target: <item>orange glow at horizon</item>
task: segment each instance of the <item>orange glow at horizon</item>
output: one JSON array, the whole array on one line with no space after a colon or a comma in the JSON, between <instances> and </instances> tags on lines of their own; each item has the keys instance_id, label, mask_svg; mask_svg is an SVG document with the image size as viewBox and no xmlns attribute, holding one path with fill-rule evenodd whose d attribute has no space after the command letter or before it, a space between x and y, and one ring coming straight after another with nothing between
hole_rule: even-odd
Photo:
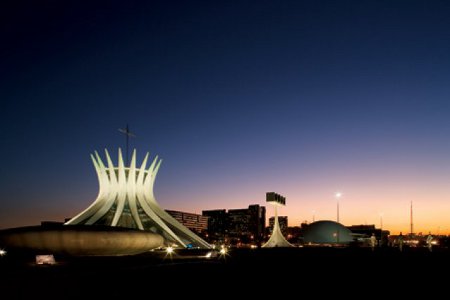
<instances>
[{"instance_id":1,"label":"orange glow at horizon","mask_svg":"<svg viewBox=\"0 0 450 300\"><path fill-rule=\"evenodd\" d=\"M183 211L201 214L203 210L245 208L252 204L266 205L266 219L273 215L273 208L265 203L265 193L271 191L277 192L286 197L286 206L279 209L279 216L288 215L289 226L298 226L306 220L309 224L313 220L336 220L336 191L342 192L342 196L339 200L340 213L340 222L347 226L365 224L374 224L378 229L382 220L384 230L388 230L393 234L410 233L410 203L413 202L414 233L450 234L450 200L450 187L445 179L450 176L442 176L437 179L422 169L420 174L411 172L406 176L393 172L385 172L384 176L377 176L378 170L374 169L373 174L367 175L367 172L346 172L345 176L335 173L314 173L310 176L291 176L287 179L268 176L244 182L243 178L237 176L225 181L218 180L199 189L195 186L180 193L179 189L160 189L161 181L167 180L163 175L158 180L155 187L155 197L163 208ZM50 206L11 210L7 216L0 221L0 228L36 225L45 220L62 221L77 214L91 204L97 192L94 185L92 190L82 196L79 201L73 201L70 206L61 207L57 198ZM172 188L177 183L170 182ZM234 186L238 188L223 188Z\"/></svg>"},{"instance_id":2,"label":"orange glow at horizon","mask_svg":"<svg viewBox=\"0 0 450 300\"><path fill-rule=\"evenodd\" d=\"M336 191L343 192L339 200L340 213L340 222L346 226L363 224L374 225L379 228L382 221L384 230L389 230L391 234L408 234L410 230L410 203L413 202L413 215L414 233L450 235L450 204L448 200L450 196L450 188L443 178L439 181L433 180L427 180L426 175L399 179L397 174L388 174L382 179L364 176L335 179L338 185L333 184L333 177L322 181L311 179L295 182L295 178L290 182L274 182L267 184L270 188L261 189L257 183L248 184L246 188L238 191L225 191L220 197L215 187L204 190L201 198L192 196L194 200L189 201L189 194L186 200L173 203L170 208L189 211L201 214L201 210L244 208L251 204L258 204L266 206L266 219L273 215L273 208L265 203L265 192L272 191L277 192L286 197L286 206L279 210L279 216L288 215L289 226L299 226L303 221L312 222L314 216L315 221L322 220L336 220ZM164 200L159 201L164 207Z\"/></svg>"}]
</instances>

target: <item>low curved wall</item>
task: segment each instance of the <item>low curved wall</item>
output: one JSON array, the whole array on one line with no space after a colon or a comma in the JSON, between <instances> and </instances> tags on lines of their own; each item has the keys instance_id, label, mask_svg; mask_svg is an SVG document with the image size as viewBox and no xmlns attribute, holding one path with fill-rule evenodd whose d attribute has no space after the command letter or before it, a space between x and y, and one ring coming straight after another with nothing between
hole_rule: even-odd
<instances>
[{"instance_id":1,"label":"low curved wall","mask_svg":"<svg viewBox=\"0 0 450 300\"><path fill-rule=\"evenodd\" d=\"M146 231L125 229L112 227L82 226L61 226L57 228L47 228L39 226L9 229L0 231L0 247L8 249L16 249L35 252L36 254L43 253L62 254L80 256L86 255L99 256L130 255L142 253L158 247L163 246L164 240L161 235Z\"/></svg>"}]
</instances>

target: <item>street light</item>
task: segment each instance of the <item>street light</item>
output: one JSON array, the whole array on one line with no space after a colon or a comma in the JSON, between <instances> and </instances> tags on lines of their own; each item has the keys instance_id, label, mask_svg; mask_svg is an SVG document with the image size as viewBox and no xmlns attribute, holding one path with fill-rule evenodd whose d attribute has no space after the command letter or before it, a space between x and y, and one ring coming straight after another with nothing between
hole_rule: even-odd
<instances>
[{"instance_id":1,"label":"street light","mask_svg":"<svg viewBox=\"0 0 450 300\"><path fill-rule=\"evenodd\" d=\"M335 196L337 203L337 224L338 222L336 237L336 242L339 243L339 238L340 234L339 229L339 200L342 196L343 194L341 192L337 192L336 191Z\"/></svg>"},{"instance_id":2,"label":"street light","mask_svg":"<svg viewBox=\"0 0 450 300\"><path fill-rule=\"evenodd\" d=\"M169 256L169 257L171 260L174 253L174 248L172 246L168 246L168 248L167 246L165 250L166 254L165 257Z\"/></svg>"},{"instance_id":3,"label":"street light","mask_svg":"<svg viewBox=\"0 0 450 300\"><path fill-rule=\"evenodd\" d=\"M337 201L337 221L339 224L339 200L342 196L343 194L340 192L336 192L335 195L335 197Z\"/></svg>"}]
</instances>

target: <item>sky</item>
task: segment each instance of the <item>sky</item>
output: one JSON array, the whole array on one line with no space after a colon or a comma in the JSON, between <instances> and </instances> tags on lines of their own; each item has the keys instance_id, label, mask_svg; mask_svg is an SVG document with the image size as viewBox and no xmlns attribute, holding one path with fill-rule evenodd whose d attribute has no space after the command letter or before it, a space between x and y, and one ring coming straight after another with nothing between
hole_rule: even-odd
<instances>
[{"instance_id":1,"label":"sky","mask_svg":"<svg viewBox=\"0 0 450 300\"><path fill-rule=\"evenodd\" d=\"M295 226L304 221L336 219L336 192L341 191L340 220L344 225L374 224L395 233L409 231L411 201L414 207L414 232L450 233L450 46L450 1L299 1L7 1L0 3L0 86L1 108L0 228L39 224L43 220L61 221L84 210L97 196L98 182L89 154L107 149L116 156L118 147L125 148L125 137L117 130L128 125L136 137L130 140L130 147L137 149L139 162L147 151L164 159L155 184L155 197L163 208L199 213L204 209L243 208L251 204L265 205L265 192L273 191L286 196L286 205L279 214L289 216L289 226ZM269 206L267 217L274 213Z\"/></svg>"}]
</instances>

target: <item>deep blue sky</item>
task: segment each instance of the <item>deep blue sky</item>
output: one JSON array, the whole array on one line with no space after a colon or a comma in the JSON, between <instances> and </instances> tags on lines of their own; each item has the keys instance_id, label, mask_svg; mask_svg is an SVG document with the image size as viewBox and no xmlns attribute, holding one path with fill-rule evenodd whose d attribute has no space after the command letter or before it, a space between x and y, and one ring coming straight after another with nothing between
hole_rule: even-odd
<instances>
[{"instance_id":1,"label":"deep blue sky","mask_svg":"<svg viewBox=\"0 0 450 300\"><path fill-rule=\"evenodd\" d=\"M109 1L81 4L76 1L8 1L0 7L0 84L1 110L0 227L34 224L44 219L60 219L76 214L94 200L97 192L97 180L88 154L106 147L113 153L125 143L117 129L128 123L137 137L131 141L141 159L147 150L165 159L155 185L157 199L163 207L199 212L203 209L244 207L252 203L264 203L265 191L276 191L287 196L288 214L293 225L310 216L312 210L320 210L323 218L333 218L332 192L343 188L349 203L356 201L365 207L373 205L377 194L379 199L398 206L377 206L358 215L347 206L348 222L375 222L377 212L405 209L405 220L397 221L397 212L392 212L391 225L397 229L407 223L407 208L411 199L424 209L437 202L440 210L450 214L448 203L450 171L450 1L355 1ZM392 186L402 186L401 190L392 190Z\"/></svg>"}]
</instances>

